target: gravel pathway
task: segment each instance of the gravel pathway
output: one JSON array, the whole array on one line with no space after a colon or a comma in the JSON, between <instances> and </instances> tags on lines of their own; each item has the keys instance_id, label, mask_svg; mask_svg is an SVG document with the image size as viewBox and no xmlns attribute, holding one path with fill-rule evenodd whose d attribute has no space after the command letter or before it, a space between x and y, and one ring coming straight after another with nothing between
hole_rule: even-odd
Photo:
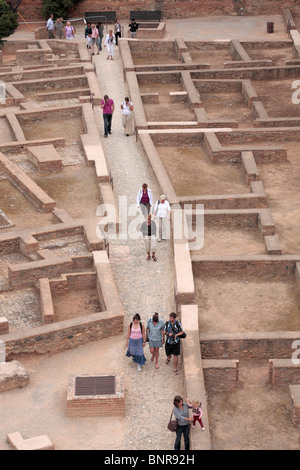
<instances>
[{"instance_id":1,"label":"gravel pathway","mask_svg":"<svg viewBox=\"0 0 300 470\"><path fill-rule=\"evenodd\" d=\"M166 428L173 405L173 399L176 394L184 395L182 362L179 358L179 376L174 376L172 363L166 366L164 349L160 350L160 368L156 371L147 345L145 351L147 362L140 373L131 359L125 358L126 426L125 449L165 450L174 449L174 436ZM145 326L148 319L156 310L162 319L167 320L170 312L174 310L174 268L171 242L167 241L157 245L157 263L147 262L142 240L133 240L129 236L127 240L110 240L110 260L124 310L124 356L126 351L125 340L128 326L134 314L139 313ZM123 77L122 61L116 46L114 61L107 61L105 51L93 57L102 97L105 93L114 100L116 108L112 123L112 133L106 140L103 136L103 121L100 107L95 108L96 117L108 166L113 178L113 185L116 198L127 196L128 207L136 202L136 194L145 181L154 193L154 201L160 196L160 188L141 147L134 136L126 137L122 125L120 104L128 93ZM134 105L134 95L131 99ZM129 222L135 217L129 217Z\"/></svg>"}]
</instances>

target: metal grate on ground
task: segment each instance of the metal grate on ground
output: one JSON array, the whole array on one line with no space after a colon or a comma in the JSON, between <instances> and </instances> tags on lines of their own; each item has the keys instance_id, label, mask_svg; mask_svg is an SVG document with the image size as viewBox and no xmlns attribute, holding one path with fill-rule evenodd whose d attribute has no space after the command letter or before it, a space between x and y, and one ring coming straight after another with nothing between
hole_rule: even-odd
<instances>
[{"instance_id":1,"label":"metal grate on ground","mask_svg":"<svg viewBox=\"0 0 300 470\"><path fill-rule=\"evenodd\" d=\"M76 377L75 382L75 396L80 396L111 395L115 394L115 376L95 376L91 377Z\"/></svg>"}]
</instances>

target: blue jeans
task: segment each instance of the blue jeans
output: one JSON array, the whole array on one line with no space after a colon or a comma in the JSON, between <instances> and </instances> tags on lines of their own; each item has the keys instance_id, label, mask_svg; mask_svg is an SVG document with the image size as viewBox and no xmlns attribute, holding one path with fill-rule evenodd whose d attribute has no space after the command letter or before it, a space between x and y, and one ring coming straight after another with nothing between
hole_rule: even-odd
<instances>
[{"instance_id":1,"label":"blue jeans","mask_svg":"<svg viewBox=\"0 0 300 470\"><path fill-rule=\"evenodd\" d=\"M99 49L101 52L102 48L102 39L104 38L100 37L99 38Z\"/></svg>"},{"instance_id":2,"label":"blue jeans","mask_svg":"<svg viewBox=\"0 0 300 470\"><path fill-rule=\"evenodd\" d=\"M104 124L104 134L107 135L109 134L107 133L111 133L111 126L112 118L112 114L103 114Z\"/></svg>"},{"instance_id":3,"label":"blue jeans","mask_svg":"<svg viewBox=\"0 0 300 470\"><path fill-rule=\"evenodd\" d=\"M186 424L188 425L182 426L178 425L178 427L176 433L176 439L175 443L174 450L180 450L181 436L183 435L184 436L185 450L189 450L190 448L189 436L190 428L190 424Z\"/></svg>"}]
</instances>

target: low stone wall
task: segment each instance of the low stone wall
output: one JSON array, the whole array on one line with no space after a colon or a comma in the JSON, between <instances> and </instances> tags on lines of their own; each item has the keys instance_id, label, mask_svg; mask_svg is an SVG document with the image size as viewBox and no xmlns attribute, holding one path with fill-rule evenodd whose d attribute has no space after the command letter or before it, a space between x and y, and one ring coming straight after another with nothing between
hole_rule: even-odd
<instances>
[{"instance_id":1,"label":"low stone wall","mask_svg":"<svg viewBox=\"0 0 300 470\"><path fill-rule=\"evenodd\" d=\"M120 309L119 316L112 315L110 312L105 312L95 313L79 319L68 320L58 323L54 323L37 328L33 328L26 332L10 334L1 336L1 340L5 343L7 359L9 360L16 357L21 354L43 354L48 353L52 354L77 347L84 344L113 336L118 336L123 329L123 315Z\"/></svg>"},{"instance_id":2,"label":"low stone wall","mask_svg":"<svg viewBox=\"0 0 300 470\"><path fill-rule=\"evenodd\" d=\"M21 85L23 81L33 81L45 79L57 79L67 77L70 79L74 76L77 77L83 75L84 71L84 66L81 64L77 65L70 65L67 67L44 67L34 68L31 70L20 70L16 71L2 72L0 74L0 80L7 82L19 83ZM38 71L38 79L37 76L37 69Z\"/></svg>"},{"instance_id":3,"label":"low stone wall","mask_svg":"<svg viewBox=\"0 0 300 470\"><path fill-rule=\"evenodd\" d=\"M290 359L269 359L269 384L275 389L287 389L289 386L291 384L300 386L300 364L296 364Z\"/></svg>"},{"instance_id":4,"label":"low stone wall","mask_svg":"<svg viewBox=\"0 0 300 470\"><path fill-rule=\"evenodd\" d=\"M202 360L204 377L205 384L205 388L207 392L212 389L215 392L231 392L236 390L238 385L239 377L239 360Z\"/></svg>"},{"instance_id":5,"label":"low stone wall","mask_svg":"<svg viewBox=\"0 0 300 470\"><path fill-rule=\"evenodd\" d=\"M139 24L139 28L137 32L137 39L163 39L166 33L166 24L165 22L153 23L149 22L151 23L141 23Z\"/></svg>"},{"instance_id":6,"label":"low stone wall","mask_svg":"<svg viewBox=\"0 0 300 470\"><path fill-rule=\"evenodd\" d=\"M50 198L39 186L20 169L14 164L6 157L0 153L0 168L14 184L32 200L33 204L43 211L46 212L51 212L56 205L55 201Z\"/></svg>"},{"instance_id":7,"label":"low stone wall","mask_svg":"<svg viewBox=\"0 0 300 470\"><path fill-rule=\"evenodd\" d=\"M239 79L262 80L276 80L286 78L297 78L299 75L299 71L300 65L291 65L287 66L278 66L264 67L238 68L218 69L195 71L191 71L192 79Z\"/></svg>"},{"instance_id":8,"label":"low stone wall","mask_svg":"<svg viewBox=\"0 0 300 470\"><path fill-rule=\"evenodd\" d=\"M296 283L296 263L300 261L300 256L294 255L273 256L265 255L233 256L206 256L192 255L192 263L194 276L198 277L207 275L208 274L217 276L223 273L236 275L242 272L248 276L271 276L294 277Z\"/></svg>"},{"instance_id":9,"label":"low stone wall","mask_svg":"<svg viewBox=\"0 0 300 470\"><path fill-rule=\"evenodd\" d=\"M300 331L288 332L277 331L275 332L252 332L232 334L214 335L200 333L200 338L201 352L203 359L222 359L227 358L240 360L271 359L275 357L283 359L291 359L292 353L292 343L300 338Z\"/></svg>"},{"instance_id":10,"label":"low stone wall","mask_svg":"<svg viewBox=\"0 0 300 470\"><path fill-rule=\"evenodd\" d=\"M6 334L9 333L9 325L8 321L6 317L2 316L1 318L0 316L0 335Z\"/></svg>"},{"instance_id":11,"label":"low stone wall","mask_svg":"<svg viewBox=\"0 0 300 470\"><path fill-rule=\"evenodd\" d=\"M8 362L0 363L0 393L5 392L10 390L24 387L28 385L30 379L27 370L17 361Z\"/></svg>"},{"instance_id":12,"label":"low stone wall","mask_svg":"<svg viewBox=\"0 0 300 470\"><path fill-rule=\"evenodd\" d=\"M187 335L185 339L181 341L183 352L183 357L184 377L187 397L191 400L196 399L202 403L203 415L203 423L206 428L209 429L209 418L207 406L206 395L200 346L199 345L198 316L198 309L197 305L182 305L181 310L181 321L183 328ZM209 431L204 433L200 430L200 426L198 426L191 430L190 437L192 451L193 450L211 450L211 439Z\"/></svg>"}]
</instances>

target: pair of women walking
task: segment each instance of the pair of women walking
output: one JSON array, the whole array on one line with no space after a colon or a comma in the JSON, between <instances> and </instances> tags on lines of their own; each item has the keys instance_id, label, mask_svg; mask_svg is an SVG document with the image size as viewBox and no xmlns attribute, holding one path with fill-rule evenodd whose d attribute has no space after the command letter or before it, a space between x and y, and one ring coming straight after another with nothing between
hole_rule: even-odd
<instances>
[{"instance_id":1,"label":"pair of women walking","mask_svg":"<svg viewBox=\"0 0 300 470\"><path fill-rule=\"evenodd\" d=\"M127 350L126 355L128 357L132 357L133 362L137 364L137 370L141 372L142 366L147 362L144 353L144 347L148 341L151 354L151 361L155 363L155 368L158 369L159 349L164 345L164 334L163 336L164 322L159 317L158 313L156 313L148 320L146 330L144 326L141 322L140 314L135 314L128 328L126 343Z\"/></svg>"},{"instance_id":2,"label":"pair of women walking","mask_svg":"<svg viewBox=\"0 0 300 470\"><path fill-rule=\"evenodd\" d=\"M169 320L165 323L161 318L160 320L157 312L152 317L148 319L146 331L139 314L134 315L133 319L128 328L126 342L127 351L126 354L127 357L132 357L133 361L137 364L138 371L141 371L143 365L145 364L146 360L144 353L144 348L148 340L151 354L151 361L155 363L155 368L159 369L159 350L165 343L166 356L167 354L166 364L169 364L172 356L174 357L174 371L175 375L178 375L177 365L178 363L178 357L180 354L180 337L183 333L180 321L176 321L176 313L172 312L169 316Z\"/></svg>"}]
</instances>

